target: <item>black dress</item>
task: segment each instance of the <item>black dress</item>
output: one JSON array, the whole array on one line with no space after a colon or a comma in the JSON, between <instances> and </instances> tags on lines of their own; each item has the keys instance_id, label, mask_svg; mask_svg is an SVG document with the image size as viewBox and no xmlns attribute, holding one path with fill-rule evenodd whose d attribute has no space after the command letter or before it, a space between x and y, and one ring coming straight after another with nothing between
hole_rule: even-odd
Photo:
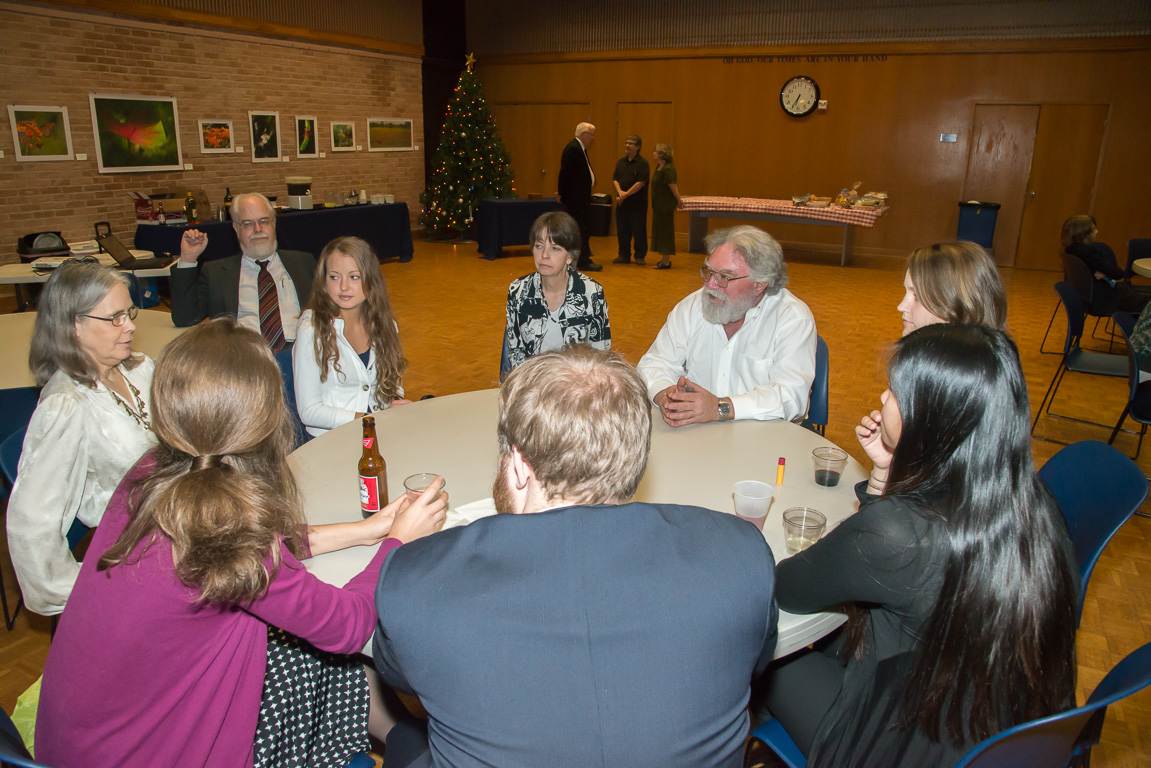
<instances>
[{"instance_id":1,"label":"black dress","mask_svg":"<svg viewBox=\"0 0 1151 768\"><path fill-rule=\"evenodd\" d=\"M979 741L971 738L956 748L946 736L942 742L934 741L918 728L898 730L893 727L898 718L900 700L924 626L942 587L947 558L947 535L942 522L902 498L867 496L865 482L856 488L861 509L814 546L777 565L777 598L780 609L795 613L810 613L852 602L866 613L863 657L840 660L835 644L826 650L801 652L768 671L766 706L808 756L807 765L815 767L952 766ZM1076 579L1078 574L1069 540L1063 539L1063 555Z\"/></svg>"}]
</instances>

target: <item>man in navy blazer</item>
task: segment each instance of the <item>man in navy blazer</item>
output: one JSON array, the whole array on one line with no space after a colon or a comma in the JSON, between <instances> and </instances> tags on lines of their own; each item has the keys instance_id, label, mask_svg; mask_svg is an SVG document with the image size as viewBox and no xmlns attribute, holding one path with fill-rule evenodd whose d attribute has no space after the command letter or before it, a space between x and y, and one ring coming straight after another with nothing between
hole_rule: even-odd
<instances>
[{"instance_id":1,"label":"man in navy blazer","mask_svg":"<svg viewBox=\"0 0 1151 768\"><path fill-rule=\"evenodd\" d=\"M575 136L565 147L562 153L557 186L557 191L560 202L577 223L581 238L577 267L581 271L601 271L602 266L593 262L589 239L591 224L591 191L595 184L595 177L586 152L595 139L595 125L583 122L577 125Z\"/></svg>"},{"instance_id":2,"label":"man in navy blazer","mask_svg":"<svg viewBox=\"0 0 1151 768\"><path fill-rule=\"evenodd\" d=\"M275 229L275 215L270 203L262 194L250 193L235 196L233 203L233 224L243 253L198 265L197 260L207 246L207 234L195 229L186 230L182 237L180 260L170 269L170 277L173 323L178 327L194 326L208 317L234 316L242 325L261 332L257 283L260 261L267 260L267 268L276 283L282 330L287 343L294 341L298 316L309 300L316 263L311 254L299 251L278 250Z\"/></svg>"},{"instance_id":3,"label":"man in navy blazer","mask_svg":"<svg viewBox=\"0 0 1151 768\"><path fill-rule=\"evenodd\" d=\"M673 504L629 503L645 470L650 441L651 412L642 378L619 354L578 345L534 357L514 371L501 387L498 432L500 459L493 495L499 514L407 544L388 554L375 595L380 618L373 646L376 667L389 685L420 698L429 715L425 733L408 724L397 725L388 736L385 766L659 766L741 766L751 678L769 663L777 641L773 557L760 530L733 515Z\"/></svg>"}]
</instances>

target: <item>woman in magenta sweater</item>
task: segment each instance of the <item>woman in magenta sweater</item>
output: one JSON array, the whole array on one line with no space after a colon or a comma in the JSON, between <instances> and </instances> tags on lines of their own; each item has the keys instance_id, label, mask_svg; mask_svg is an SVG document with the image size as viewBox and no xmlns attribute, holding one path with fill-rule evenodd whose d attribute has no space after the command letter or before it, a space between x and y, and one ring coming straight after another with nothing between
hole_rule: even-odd
<instances>
[{"instance_id":1,"label":"woman in magenta sweater","mask_svg":"<svg viewBox=\"0 0 1151 768\"><path fill-rule=\"evenodd\" d=\"M267 653L268 625L274 625L329 652L354 653L368 641L377 618L372 596L382 561L393 548L437 530L448 504L440 481L416 500L402 497L368 520L325 526L306 527L299 493L286 460L293 432L284 404L280 372L262 337L230 320L217 320L190 330L169 345L157 363L153 382L154 426L160 444L132 469L115 493L94 538L49 653L42 686L36 734L36 759L52 766L251 766ZM305 571L301 558L354 545L380 546L368 567L341 589L324 583Z\"/></svg>"}]
</instances>

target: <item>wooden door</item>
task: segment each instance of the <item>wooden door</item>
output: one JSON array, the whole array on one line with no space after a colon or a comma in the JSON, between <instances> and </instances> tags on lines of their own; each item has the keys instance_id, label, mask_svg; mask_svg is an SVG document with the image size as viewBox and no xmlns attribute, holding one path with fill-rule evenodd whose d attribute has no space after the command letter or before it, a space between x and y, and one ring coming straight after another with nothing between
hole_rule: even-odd
<instances>
[{"instance_id":1,"label":"wooden door","mask_svg":"<svg viewBox=\"0 0 1151 768\"><path fill-rule=\"evenodd\" d=\"M1058 257L1062 250L1060 235L1063 221L1071 215L1091 213L1109 106L1105 105L1043 105L1040 111L1030 175L1025 197L1015 266L1023 268L1057 271L1062 267Z\"/></svg>"},{"instance_id":2,"label":"wooden door","mask_svg":"<svg viewBox=\"0 0 1151 768\"><path fill-rule=\"evenodd\" d=\"M509 154L516 179L516 192L521 198L535 193L547 197L556 197L559 165L563 148L574 136L576 124L589 119L590 105L586 103L493 103L491 109L501 137Z\"/></svg>"},{"instance_id":3,"label":"wooden door","mask_svg":"<svg viewBox=\"0 0 1151 768\"><path fill-rule=\"evenodd\" d=\"M614 171L616 162L626 154L625 143L627 135L638 134L642 138L641 156L648 161L654 173L655 164L651 157L656 143L668 143L674 147L674 102L617 102L615 141L610 167L602 185L598 185L597 191L608 193L615 197L614 184L611 183L611 175ZM613 215L612 229L614 233L615 219Z\"/></svg>"},{"instance_id":4,"label":"wooden door","mask_svg":"<svg viewBox=\"0 0 1151 768\"><path fill-rule=\"evenodd\" d=\"M1015 265L1020 228L1040 111L1040 105L1004 105L976 104L963 200L1000 202L993 242L994 258L999 265Z\"/></svg>"}]
</instances>

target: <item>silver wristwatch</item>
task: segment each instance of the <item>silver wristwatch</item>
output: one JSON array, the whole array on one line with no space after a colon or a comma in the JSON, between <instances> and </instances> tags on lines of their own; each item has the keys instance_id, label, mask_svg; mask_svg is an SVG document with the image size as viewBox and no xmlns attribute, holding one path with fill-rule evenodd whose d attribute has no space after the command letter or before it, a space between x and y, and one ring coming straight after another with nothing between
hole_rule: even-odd
<instances>
[{"instance_id":1,"label":"silver wristwatch","mask_svg":"<svg viewBox=\"0 0 1151 768\"><path fill-rule=\"evenodd\" d=\"M732 416L732 406L731 401L727 398L722 398L718 400L719 419L721 422L731 420Z\"/></svg>"}]
</instances>

